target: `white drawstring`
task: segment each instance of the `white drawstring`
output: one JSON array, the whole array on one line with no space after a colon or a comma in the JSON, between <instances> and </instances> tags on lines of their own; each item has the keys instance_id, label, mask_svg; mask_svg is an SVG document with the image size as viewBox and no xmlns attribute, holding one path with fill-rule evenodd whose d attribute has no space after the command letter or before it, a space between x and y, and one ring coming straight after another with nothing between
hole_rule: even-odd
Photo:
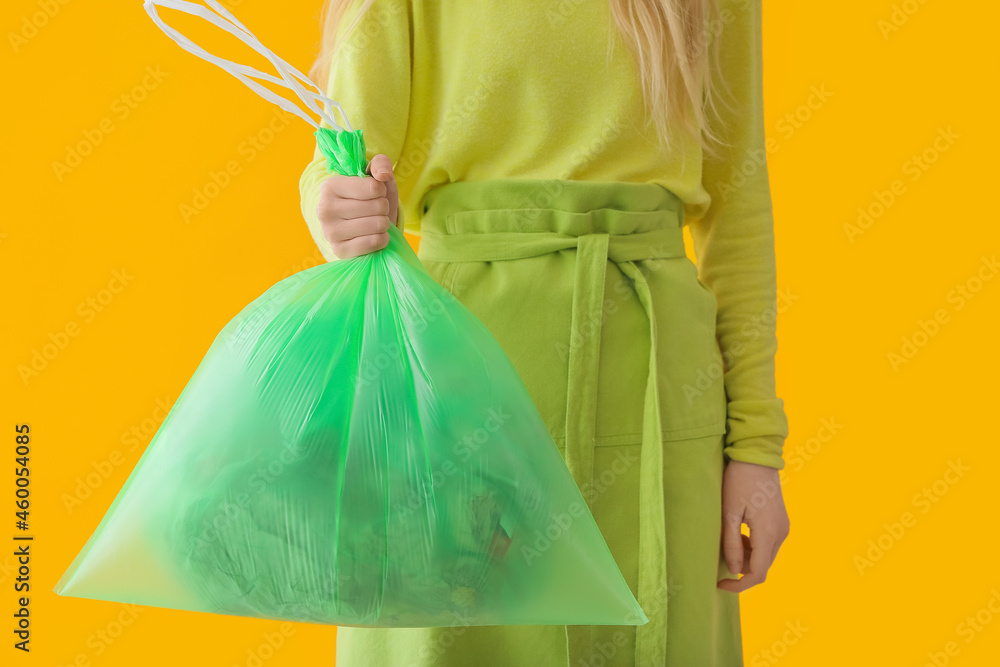
<instances>
[{"instance_id":1,"label":"white drawstring","mask_svg":"<svg viewBox=\"0 0 1000 667\"><path fill-rule=\"evenodd\" d=\"M261 79L294 91L308 110L316 114L335 130L353 130L346 114L340 105L323 94L322 90L306 76L284 61L267 48L223 6L216 0L205 0L214 13L204 6L183 0L145 0L144 7L154 22L182 48L226 70L265 99L298 116L317 129L322 125L290 100L277 94L253 79ZM200 17L235 36L269 60L276 68L281 78L260 71L210 54L173 28L165 24L158 14L156 6L169 8ZM339 111L344 123L342 128L333 118L334 107ZM314 90L303 87L303 83Z\"/></svg>"}]
</instances>

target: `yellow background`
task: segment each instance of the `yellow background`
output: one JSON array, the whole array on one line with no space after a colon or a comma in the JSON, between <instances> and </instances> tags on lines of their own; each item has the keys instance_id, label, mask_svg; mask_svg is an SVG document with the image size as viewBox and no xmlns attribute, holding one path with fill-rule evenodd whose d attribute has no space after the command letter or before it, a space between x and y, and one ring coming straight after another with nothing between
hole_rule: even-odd
<instances>
[{"instance_id":1,"label":"yellow background","mask_svg":"<svg viewBox=\"0 0 1000 667\"><path fill-rule=\"evenodd\" d=\"M1000 244L996 214L985 205L996 189L995 33L1000 14L995 4L939 1L816 3L769 0L765 5L766 107L777 243L779 300L778 386L792 424L782 479L792 527L766 582L741 594L746 665L992 665L1000 651L1000 575L991 566L997 551L996 332L1000 282L991 266ZM2 443L0 593L3 665L332 665L336 630L322 625L292 624L59 597L50 590L92 532L163 418L221 327L243 307L280 278L323 261L300 217L297 180L314 147L309 127L296 118L267 135L275 109L221 70L181 50L152 24L137 0L5 0L0 15L5 92L2 114L3 216L0 228L3 328ZM320 1L231 0L227 3L263 43L304 71L318 40ZM13 650L14 569L14 426L31 426L31 653ZM233 160L238 171L186 222L181 210ZM55 169L81 141L93 147L70 171ZM45 349L51 354L37 374L23 378L19 370ZM209 47L231 43L191 26L183 29Z\"/></svg>"}]
</instances>

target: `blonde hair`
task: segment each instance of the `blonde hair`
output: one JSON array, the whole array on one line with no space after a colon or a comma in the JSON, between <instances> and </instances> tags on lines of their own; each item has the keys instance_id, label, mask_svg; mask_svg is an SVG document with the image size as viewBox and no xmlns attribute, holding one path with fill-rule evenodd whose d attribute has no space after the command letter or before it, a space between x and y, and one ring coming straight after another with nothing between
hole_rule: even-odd
<instances>
[{"instance_id":1,"label":"blonde hair","mask_svg":"<svg viewBox=\"0 0 1000 667\"><path fill-rule=\"evenodd\" d=\"M706 156L717 156L714 144L727 145L712 127L719 116L717 104L720 80L726 92L730 92L719 72L719 33L721 26L719 0L609 0L612 17L636 63L648 114L648 120L655 124L658 135L667 149L672 146L671 127L675 126L697 138ZM326 82L332 57L341 40L336 39L342 18L353 0L326 0L322 17L323 31L318 55L308 74L315 82ZM364 0L354 20L341 34L345 37L375 0Z\"/></svg>"}]
</instances>

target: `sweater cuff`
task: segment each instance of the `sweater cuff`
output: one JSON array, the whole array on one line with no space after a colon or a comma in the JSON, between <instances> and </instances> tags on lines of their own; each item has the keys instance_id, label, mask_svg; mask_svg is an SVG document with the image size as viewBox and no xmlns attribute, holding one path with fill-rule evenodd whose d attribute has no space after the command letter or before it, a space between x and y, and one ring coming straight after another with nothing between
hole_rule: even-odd
<instances>
[{"instance_id":1,"label":"sweater cuff","mask_svg":"<svg viewBox=\"0 0 1000 667\"><path fill-rule=\"evenodd\" d=\"M789 431L782 398L760 400L736 400L728 402L727 411L727 428L723 452L728 459L767 466L780 470L784 468L785 463L782 456L784 443Z\"/></svg>"}]
</instances>

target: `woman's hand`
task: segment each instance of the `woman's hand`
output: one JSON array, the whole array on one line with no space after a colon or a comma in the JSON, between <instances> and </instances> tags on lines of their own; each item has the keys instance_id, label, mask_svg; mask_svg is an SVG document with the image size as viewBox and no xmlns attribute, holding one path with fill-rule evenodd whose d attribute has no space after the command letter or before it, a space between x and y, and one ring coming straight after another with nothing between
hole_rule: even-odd
<instances>
[{"instance_id":1,"label":"woman's hand","mask_svg":"<svg viewBox=\"0 0 1000 667\"><path fill-rule=\"evenodd\" d=\"M399 206L398 191L392 170L392 163L387 155L379 154L372 159L368 169L369 177L331 175L321 183L317 214L324 238L329 242L335 255L341 260L380 250L387 246L389 239L388 228L397 222Z\"/></svg>"},{"instance_id":2,"label":"woman's hand","mask_svg":"<svg viewBox=\"0 0 1000 667\"><path fill-rule=\"evenodd\" d=\"M718 588L738 593L765 580L767 571L773 562L780 546L789 533L789 520L782 496L778 469L761 465L729 460L724 471L722 494L723 525L722 530L722 550L730 573L745 575L739 579L722 578L717 584ZM741 534L741 523L748 523L750 538Z\"/></svg>"}]
</instances>

